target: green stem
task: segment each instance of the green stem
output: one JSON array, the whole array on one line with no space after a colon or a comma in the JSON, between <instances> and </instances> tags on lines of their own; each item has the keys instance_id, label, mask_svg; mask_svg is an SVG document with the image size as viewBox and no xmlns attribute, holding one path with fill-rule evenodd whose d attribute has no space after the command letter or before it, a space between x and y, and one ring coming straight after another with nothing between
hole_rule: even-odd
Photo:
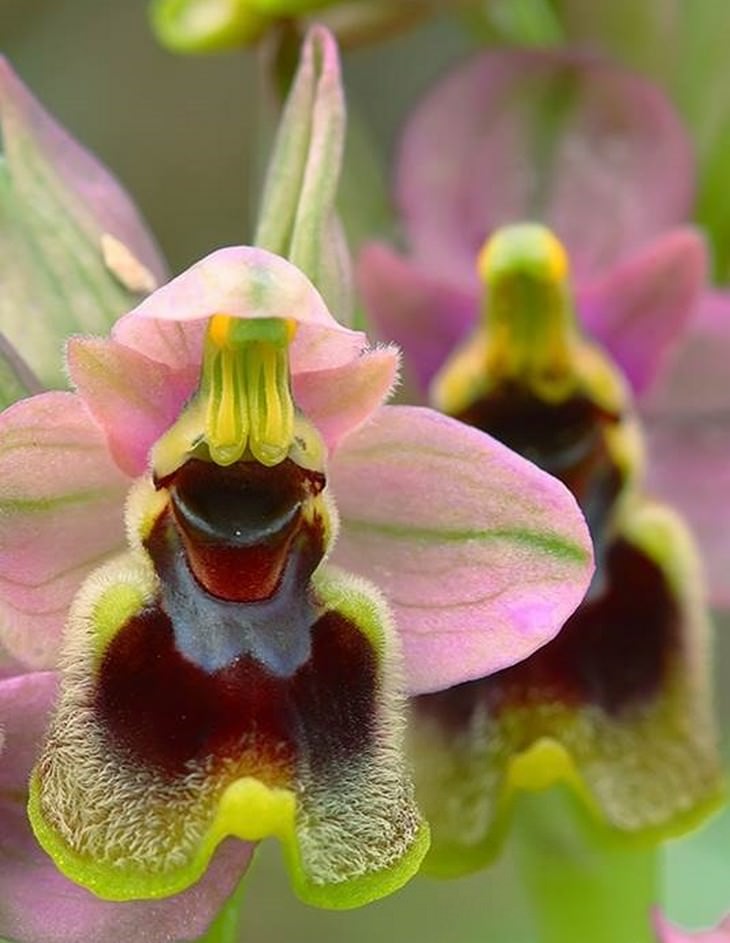
<instances>
[{"instance_id":1,"label":"green stem","mask_svg":"<svg viewBox=\"0 0 730 943\"><path fill-rule=\"evenodd\" d=\"M240 881L236 889L226 902L207 931L196 943L238 943L241 937L241 923L245 878Z\"/></svg>"},{"instance_id":2,"label":"green stem","mask_svg":"<svg viewBox=\"0 0 730 943\"><path fill-rule=\"evenodd\" d=\"M593 821L571 792L561 787L538 793L521 795L516 809L514 834L517 847L517 860L532 907L541 943L656 943L650 924L651 909L658 899L659 869L659 851L655 848L628 848L610 837L606 830Z\"/></svg>"}]
</instances>

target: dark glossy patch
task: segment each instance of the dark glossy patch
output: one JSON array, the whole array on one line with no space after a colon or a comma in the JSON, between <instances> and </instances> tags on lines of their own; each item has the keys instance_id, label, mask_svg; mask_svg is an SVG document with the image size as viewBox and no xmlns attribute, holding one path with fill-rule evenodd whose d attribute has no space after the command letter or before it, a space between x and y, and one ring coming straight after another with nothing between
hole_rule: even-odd
<instances>
[{"instance_id":1,"label":"dark glossy patch","mask_svg":"<svg viewBox=\"0 0 730 943\"><path fill-rule=\"evenodd\" d=\"M680 610L663 573L646 555L625 541L619 541L609 546L605 561L606 580L603 592L582 604L555 639L524 661L484 679L456 686L446 691L415 698L416 709L439 720L448 727L464 729L476 708L483 704L495 715L511 707L558 703L569 706L594 705L615 716L630 708L651 702L662 690L673 659L678 658L680 643Z\"/></svg>"},{"instance_id":2,"label":"dark glossy patch","mask_svg":"<svg viewBox=\"0 0 730 943\"><path fill-rule=\"evenodd\" d=\"M539 466L559 478L573 493L584 511L595 541L602 535L608 515L621 489L621 476L607 451L603 434L605 428L618 422L620 417L602 410L585 396L576 395L558 404L546 403L519 384L505 383L455 417L487 432Z\"/></svg>"},{"instance_id":3,"label":"dark glossy patch","mask_svg":"<svg viewBox=\"0 0 730 943\"><path fill-rule=\"evenodd\" d=\"M133 761L175 777L183 774L190 763L199 763L211 758L214 766L253 750L250 773L273 785L289 782L299 759L307 755L314 771L335 772L366 751L372 735L377 689L377 659L370 644L356 627L336 611L324 612L313 626L300 629L311 634L311 657L290 677L278 677L249 654L210 674L189 661L178 652L171 620L159 607L146 609L126 625L112 641L101 663L95 707L113 745L130 755Z\"/></svg>"},{"instance_id":4,"label":"dark glossy patch","mask_svg":"<svg viewBox=\"0 0 730 943\"><path fill-rule=\"evenodd\" d=\"M275 674L290 677L310 656L309 628L317 620L318 612L309 590L310 580L324 553L322 525L319 518L308 524L302 521L288 542L277 572L278 581L272 593L265 598L243 603L235 600L236 594L241 595L239 585L248 586L251 576L245 565L253 560L260 564L268 559L268 549L253 547L241 558L224 557L225 561L237 564L224 572L227 590L234 598L226 599L207 591L190 565L189 550L169 507L160 515L145 543L160 580L160 607L172 621L177 648L186 659L210 673L228 665L238 656L251 655Z\"/></svg>"},{"instance_id":5,"label":"dark glossy patch","mask_svg":"<svg viewBox=\"0 0 730 943\"><path fill-rule=\"evenodd\" d=\"M239 601L255 601L269 598L279 584L284 566L295 536L306 526L302 513L303 503L321 492L325 485L325 475L304 469L288 459L270 469L254 461L238 462L226 467L198 459L190 459L172 475L160 482L169 489L174 517L184 544L188 561L199 582L211 593L223 599Z\"/></svg>"}]
</instances>

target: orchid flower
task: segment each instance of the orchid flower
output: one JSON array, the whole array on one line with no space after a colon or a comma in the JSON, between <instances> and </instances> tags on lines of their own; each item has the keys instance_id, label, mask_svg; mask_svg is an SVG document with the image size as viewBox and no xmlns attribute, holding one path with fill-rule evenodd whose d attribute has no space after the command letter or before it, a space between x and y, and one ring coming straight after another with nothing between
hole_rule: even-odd
<instances>
[{"instance_id":1,"label":"orchid flower","mask_svg":"<svg viewBox=\"0 0 730 943\"><path fill-rule=\"evenodd\" d=\"M715 806L721 793L708 681L707 620L696 548L680 517L653 496L657 481L668 480L673 473L650 473L645 485L644 446L631 391L644 403L652 445L669 430L674 451L660 458L702 470L704 481L714 466L700 465L716 449L716 467L728 469L727 445L698 450L678 439L678 430L710 405L700 394L680 415L669 412L672 384L659 396L659 371L687 369L680 356L670 369L670 351L683 331L692 331L687 357L699 342L700 321L692 316L704 282L703 244L688 228L665 232L690 205L689 148L667 103L652 87L610 66L565 53L505 52L485 54L443 81L416 111L403 136L397 180L412 262L374 245L363 253L358 279L380 333L401 343L412 375L436 407L496 436L564 480L586 513L597 553L597 571L588 597L554 641L521 664L482 680L414 700L412 736L420 800L432 825L433 846L427 865L434 873L452 874L483 866L500 848L515 794L565 781L575 788L610 836L651 840L683 830ZM711 502L706 489L676 494L676 505L686 511ZM717 372L708 376L706 394L728 397ZM541 224L500 225L521 218L545 218L566 245ZM722 508L711 500L717 528L724 527ZM713 437L714 426L699 426L697 437Z\"/></svg>"},{"instance_id":2,"label":"orchid flower","mask_svg":"<svg viewBox=\"0 0 730 943\"><path fill-rule=\"evenodd\" d=\"M122 912L151 939L165 937L155 921L204 920L244 871L255 842L270 835L281 839L296 892L310 904L353 907L395 890L417 870L428 846L428 830L415 803L409 767L402 748L404 695L441 688L506 667L549 640L580 601L592 573L590 542L581 513L565 487L490 437L426 408L382 406L396 379L399 355L394 347L369 347L365 336L335 321L324 300L341 298L346 280L333 205L344 127L337 49L326 30L310 32L274 149L255 246L219 249L149 296L115 323L110 338L73 337L65 357L74 392L53 391L20 400L0 415L0 595L2 640L13 659L37 670L0 682L6 740L0 763L10 785L0 793L0 814L13 823L0 880L0 933L31 941L49 920L56 940L104 940L86 890L80 896L33 853L21 818L22 782L32 762L29 811L35 835L63 874L107 901L133 901ZM30 928L22 905L42 877L49 888L46 910ZM53 699L51 722L38 756L38 741Z\"/></svg>"}]
</instances>

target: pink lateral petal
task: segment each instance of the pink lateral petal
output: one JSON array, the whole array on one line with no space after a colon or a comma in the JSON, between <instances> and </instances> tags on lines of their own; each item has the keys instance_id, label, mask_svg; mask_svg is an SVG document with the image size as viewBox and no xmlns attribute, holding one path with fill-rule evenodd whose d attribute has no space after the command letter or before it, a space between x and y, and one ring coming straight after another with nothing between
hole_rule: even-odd
<instances>
[{"instance_id":1,"label":"pink lateral petal","mask_svg":"<svg viewBox=\"0 0 730 943\"><path fill-rule=\"evenodd\" d=\"M582 287L578 294L578 305L583 323L591 334L604 345L621 367L636 392L640 394L650 387L660 372L673 348L680 342L700 300L707 276L707 260L704 240L698 232L688 227L667 233L613 268L607 275Z\"/></svg>"},{"instance_id":2,"label":"pink lateral petal","mask_svg":"<svg viewBox=\"0 0 730 943\"><path fill-rule=\"evenodd\" d=\"M57 680L54 672L29 674L0 681L0 723L6 730L5 748L0 765L0 937L21 940L25 943L107 943L111 940L143 940L147 943L166 943L196 939L203 933L235 886L250 861L252 846L230 840L221 846L205 876L195 885L180 895L160 901L116 903L101 900L63 876L38 845L30 829L25 812L27 780L37 755L55 697Z\"/></svg>"},{"instance_id":3,"label":"pink lateral petal","mask_svg":"<svg viewBox=\"0 0 730 943\"><path fill-rule=\"evenodd\" d=\"M728 380L728 364L730 360L730 292L709 291L704 293L682 339L681 345L675 348L656 381L642 398L641 403L644 413L650 417L706 417L730 410L730 384Z\"/></svg>"},{"instance_id":4,"label":"pink lateral petal","mask_svg":"<svg viewBox=\"0 0 730 943\"><path fill-rule=\"evenodd\" d=\"M419 262L467 288L475 284L474 259L486 236L500 225L534 218L549 225L566 245L579 281L597 274L620 257L688 216L692 200L693 162L689 140L668 100L653 85L611 64L573 51L502 50L481 54L440 81L414 112L404 132L397 168L397 194L410 243Z\"/></svg>"},{"instance_id":5,"label":"pink lateral petal","mask_svg":"<svg viewBox=\"0 0 730 943\"><path fill-rule=\"evenodd\" d=\"M175 372L170 368L114 341L91 338L72 338L67 347L67 363L70 375L87 407L106 434L110 452L120 469L132 478L147 471L149 452L153 445L178 417L185 402L197 386L198 372L194 367Z\"/></svg>"},{"instance_id":6,"label":"pink lateral petal","mask_svg":"<svg viewBox=\"0 0 730 943\"><path fill-rule=\"evenodd\" d=\"M593 571L590 539L581 512L564 486L489 436L431 410L417 407L386 406L369 422L347 438L332 459L329 474L343 525L332 561L371 580L386 594L403 639L410 692L423 693L487 675L521 660L552 638L583 597Z\"/></svg>"},{"instance_id":7,"label":"pink lateral petal","mask_svg":"<svg viewBox=\"0 0 730 943\"><path fill-rule=\"evenodd\" d=\"M11 655L34 667L53 667L67 610L79 586L88 573L124 545L123 505L130 482L110 459L103 435L76 394L52 392L18 402L0 414L0 637Z\"/></svg>"},{"instance_id":8,"label":"pink lateral petal","mask_svg":"<svg viewBox=\"0 0 730 943\"><path fill-rule=\"evenodd\" d=\"M166 277L166 267L155 242L136 208L122 187L101 162L82 146L45 111L15 74L6 60L0 56L0 117L2 121L3 152L12 169L14 185L22 193L25 188L25 176L38 171L29 165L25 156L30 145L43 163L44 172L52 176L64 194L69 212L89 237L100 239L103 234L110 234L122 243L141 264L145 266L160 284Z\"/></svg>"},{"instance_id":9,"label":"pink lateral petal","mask_svg":"<svg viewBox=\"0 0 730 943\"><path fill-rule=\"evenodd\" d=\"M656 909L653 916L653 923L657 938L657 943L730 943L730 916L726 917L715 929L693 932L681 930L669 923L660 911Z\"/></svg>"},{"instance_id":10,"label":"pink lateral petal","mask_svg":"<svg viewBox=\"0 0 730 943\"><path fill-rule=\"evenodd\" d=\"M342 366L296 375L293 384L295 401L309 419L314 423L330 451L334 450L342 439L365 422L387 399L397 380L399 363L399 353L396 347L384 347L365 352L356 360Z\"/></svg>"},{"instance_id":11,"label":"pink lateral petal","mask_svg":"<svg viewBox=\"0 0 730 943\"><path fill-rule=\"evenodd\" d=\"M645 423L649 459L648 466L647 487L651 493L670 504L686 518L698 541L704 564L712 603L720 607L730 607L730 506L726 498L730 493L730 411L718 415L691 419L673 418L649 418Z\"/></svg>"},{"instance_id":12,"label":"pink lateral petal","mask_svg":"<svg viewBox=\"0 0 730 943\"><path fill-rule=\"evenodd\" d=\"M640 402L649 448L649 487L686 516L698 539L705 563L712 602L719 606L730 607L730 510L722 497L730 492L730 389L727 364L730 360L730 294L715 292L704 295L681 347L675 351L657 382Z\"/></svg>"},{"instance_id":13,"label":"pink lateral petal","mask_svg":"<svg viewBox=\"0 0 730 943\"><path fill-rule=\"evenodd\" d=\"M450 352L476 325L479 303L477 294L450 284L419 269L382 244L370 244L365 247L359 257L356 273L358 288L377 335L384 340L395 341L404 351L407 367L411 368L422 390L426 391L431 380Z\"/></svg>"}]
</instances>

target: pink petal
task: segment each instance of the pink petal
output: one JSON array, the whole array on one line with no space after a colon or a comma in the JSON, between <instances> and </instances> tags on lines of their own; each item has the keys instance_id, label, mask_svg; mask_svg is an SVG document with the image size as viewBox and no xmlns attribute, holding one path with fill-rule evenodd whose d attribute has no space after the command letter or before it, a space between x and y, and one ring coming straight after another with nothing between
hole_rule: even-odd
<instances>
[{"instance_id":1,"label":"pink petal","mask_svg":"<svg viewBox=\"0 0 730 943\"><path fill-rule=\"evenodd\" d=\"M730 409L730 385L728 381L728 364L730 360L730 292L704 292L682 339L682 343L673 351L656 381L642 398L641 404L646 416L680 416L688 418L713 415Z\"/></svg>"},{"instance_id":2,"label":"pink petal","mask_svg":"<svg viewBox=\"0 0 730 943\"><path fill-rule=\"evenodd\" d=\"M410 692L419 693L478 678L519 661L552 638L583 597L592 573L591 545L583 518L569 492L558 482L487 435L433 411L415 407L384 407L371 421L347 438L331 460L330 477L343 524L333 561L372 580L387 595L403 640Z\"/></svg>"},{"instance_id":3,"label":"pink petal","mask_svg":"<svg viewBox=\"0 0 730 943\"><path fill-rule=\"evenodd\" d=\"M642 393L650 386L661 370L670 351L677 346L691 319L705 284L707 264L705 245L701 235L688 227L667 233L613 268L606 276L583 287L578 293L578 305L582 319L589 332L607 348L629 379L635 391Z\"/></svg>"},{"instance_id":4,"label":"pink petal","mask_svg":"<svg viewBox=\"0 0 730 943\"><path fill-rule=\"evenodd\" d=\"M730 391L727 365L730 360L730 295L718 292L705 294L691 324L682 347L675 351L665 370L641 403L650 456L648 485L651 490L678 509L687 519L697 538L702 551L713 604L730 607L730 510L724 496L730 493Z\"/></svg>"},{"instance_id":5,"label":"pink petal","mask_svg":"<svg viewBox=\"0 0 730 943\"><path fill-rule=\"evenodd\" d=\"M294 396L297 404L315 425L330 450L335 449L341 439L364 423L388 397L397 380L399 361L399 353L396 347L385 347L364 352L359 359L339 367L300 374L294 378Z\"/></svg>"},{"instance_id":6,"label":"pink petal","mask_svg":"<svg viewBox=\"0 0 730 943\"><path fill-rule=\"evenodd\" d=\"M70 375L87 407L106 434L109 450L120 469L132 478L147 471L149 450L180 414L182 407L197 385L198 371L194 368L175 372L170 368L112 340L73 338L67 347L67 363Z\"/></svg>"},{"instance_id":7,"label":"pink petal","mask_svg":"<svg viewBox=\"0 0 730 943\"><path fill-rule=\"evenodd\" d=\"M475 325L479 306L477 295L432 276L403 259L384 245L371 243L360 253L356 273L358 286L370 320L381 338L394 341L400 345L421 387L425 392L431 380L450 352Z\"/></svg>"},{"instance_id":8,"label":"pink petal","mask_svg":"<svg viewBox=\"0 0 730 943\"><path fill-rule=\"evenodd\" d=\"M93 568L124 545L123 507L129 482L108 456L104 438L77 396L69 393L51 392L18 402L0 415L0 636L11 655L33 666L53 667L68 606L82 581Z\"/></svg>"},{"instance_id":9,"label":"pink petal","mask_svg":"<svg viewBox=\"0 0 730 943\"><path fill-rule=\"evenodd\" d=\"M647 486L650 493L670 504L685 517L696 537L701 551L709 587L711 601L717 606L730 607L730 506L727 499L730 491L730 412L713 416L688 419L666 417L649 419L645 426L649 456Z\"/></svg>"},{"instance_id":10,"label":"pink petal","mask_svg":"<svg viewBox=\"0 0 730 943\"><path fill-rule=\"evenodd\" d=\"M569 51L510 51L483 53L441 81L413 113L403 138L397 173L399 202L412 248L419 261L468 288L475 283L474 259L487 234L500 225L530 219L546 222L566 245L579 281L596 274L649 239L687 217L692 198L692 161L689 141L667 99L649 83L610 64Z\"/></svg>"},{"instance_id":11,"label":"pink petal","mask_svg":"<svg viewBox=\"0 0 730 943\"><path fill-rule=\"evenodd\" d=\"M221 847L204 878L183 894L160 901L120 903L105 902L62 876L36 842L27 821L25 810L27 780L41 742L56 693L56 675L49 672L29 674L0 681L0 722L6 729L5 749L0 762L0 905L0 936L21 940L25 943L107 943L111 940L142 940L153 943L195 939L204 931L236 884L249 862L252 847L241 842L229 842Z\"/></svg>"},{"instance_id":12,"label":"pink petal","mask_svg":"<svg viewBox=\"0 0 730 943\"><path fill-rule=\"evenodd\" d=\"M726 917L714 930L693 932L683 931L670 924L658 909L656 910L653 917L654 928L657 935L657 943L730 943L730 916Z\"/></svg>"},{"instance_id":13,"label":"pink petal","mask_svg":"<svg viewBox=\"0 0 730 943\"><path fill-rule=\"evenodd\" d=\"M331 316L322 298L304 274L286 260L263 249L241 246L217 250L155 292L117 323L113 332L115 339L155 360L177 369L193 364L200 365L205 320L218 312L239 318L282 318L296 321L299 326L292 348L292 370L296 372L333 367L353 359L367 346L364 334L344 328Z\"/></svg>"}]
</instances>

